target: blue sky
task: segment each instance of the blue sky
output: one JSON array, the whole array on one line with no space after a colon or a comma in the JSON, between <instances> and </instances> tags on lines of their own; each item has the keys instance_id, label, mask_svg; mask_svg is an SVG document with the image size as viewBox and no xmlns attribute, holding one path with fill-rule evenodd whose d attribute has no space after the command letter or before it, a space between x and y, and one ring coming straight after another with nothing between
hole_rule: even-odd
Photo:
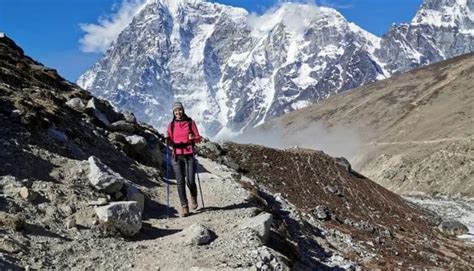
<instances>
[{"instance_id":1,"label":"blue sky","mask_svg":"<svg viewBox=\"0 0 474 271\"><path fill-rule=\"evenodd\" d=\"M96 51L103 43L89 49L79 40L87 38L86 34L91 33L107 36L111 32L101 28L97 29L96 25L111 24L119 20L114 14L127 13L122 4L123 0L0 0L0 32L4 32L18 44L31 57L49 67L57 69L60 74L70 81L74 81L102 55L98 52L84 52L88 51ZM328 6L335 8L351 21L372 33L380 36L384 34L392 23L410 22L423 0L321 0L315 2L319 5ZM214 2L241 7L261 15L267 10L282 2L282 0L210 0ZM143 0L127 0L130 2Z\"/></svg>"}]
</instances>

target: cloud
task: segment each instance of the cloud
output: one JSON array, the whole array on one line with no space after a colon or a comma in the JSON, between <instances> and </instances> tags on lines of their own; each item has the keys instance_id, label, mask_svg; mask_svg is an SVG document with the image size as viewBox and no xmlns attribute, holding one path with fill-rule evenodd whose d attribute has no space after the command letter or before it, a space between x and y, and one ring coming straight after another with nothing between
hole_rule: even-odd
<instances>
[{"instance_id":1,"label":"cloud","mask_svg":"<svg viewBox=\"0 0 474 271\"><path fill-rule=\"evenodd\" d=\"M249 143L263 145L269 147L283 149L295 147L306 148L318 150L322 150L332 156L341 156L345 157L349 160L354 160L361 151L363 146L361 131L351 127L341 126L343 125L329 127L320 122L312 122L307 126L297 125L290 125L288 128L278 124L274 124L269 128L258 128L252 129L236 137L228 139L240 143Z\"/></svg>"},{"instance_id":2,"label":"cloud","mask_svg":"<svg viewBox=\"0 0 474 271\"><path fill-rule=\"evenodd\" d=\"M79 41L81 51L90 53L92 52L97 53L101 53L106 51L110 45L117 37L124 28L130 23L133 18L144 6L147 2L147 0L123 0L121 6L109 15L98 18L98 24L80 24L80 28L85 32L84 36Z\"/></svg>"},{"instance_id":3,"label":"cloud","mask_svg":"<svg viewBox=\"0 0 474 271\"><path fill-rule=\"evenodd\" d=\"M315 0L285 1L280 0L273 6L267 9L263 14L259 15L255 13L250 14L247 19L248 23L258 34L265 33L273 29L275 25L281 22L290 30L298 35L302 35L307 28L309 23L318 18L321 14Z\"/></svg>"}]
</instances>

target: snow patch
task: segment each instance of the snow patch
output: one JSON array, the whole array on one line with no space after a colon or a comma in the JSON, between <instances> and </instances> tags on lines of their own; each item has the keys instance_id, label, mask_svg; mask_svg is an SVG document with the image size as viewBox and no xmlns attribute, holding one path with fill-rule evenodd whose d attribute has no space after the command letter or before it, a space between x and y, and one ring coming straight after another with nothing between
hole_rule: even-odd
<instances>
[{"instance_id":1,"label":"snow patch","mask_svg":"<svg viewBox=\"0 0 474 271\"><path fill-rule=\"evenodd\" d=\"M298 110L304 108L312 104L311 102L307 101L296 101L298 102L294 102L291 107L293 108L291 109Z\"/></svg>"},{"instance_id":2,"label":"snow patch","mask_svg":"<svg viewBox=\"0 0 474 271\"><path fill-rule=\"evenodd\" d=\"M313 70L308 64L304 63L300 68L298 77L297 77L291 80L295 83L295 84L304 89L311 85L315 85L318 81L310 76L310 75Z\"/></svg>"},{"instance_id":3,"label":"snow patch","mask_svg":"<svg viewBox=\"0 0 474 271\"><path fill-rule=\"evenodd\" d=\"M248 17L247 22L253 29L253 34L258 37L264 36L278 25L282 24L286 27L287 31L293 34L298 39L302 39L306 29L308 28L313 21L320 19L324 16L336 16L343 17L337 11L331 8L321 7L311 4L292 3L289 2L281 4L281 6L275 9L271 9L261 16L254 14L250 14Z\"/></svg>"}]
</instances>

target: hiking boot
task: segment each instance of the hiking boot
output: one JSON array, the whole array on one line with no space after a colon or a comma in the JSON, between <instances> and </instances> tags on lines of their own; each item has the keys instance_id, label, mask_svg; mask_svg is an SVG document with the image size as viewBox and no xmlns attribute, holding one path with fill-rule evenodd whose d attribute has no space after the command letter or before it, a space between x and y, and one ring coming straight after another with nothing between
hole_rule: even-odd
<instances>
[{"instance_id":1,"label":"hiking boot","mask_svg":"<svg viewBox=\"0 0 474 271\"><path fill-rule=\"evenodd\" d=\"M186 206L182 206L180 214L180 217L185 217L189 215L189 209L187 205Z\"/></svg>"},{"instance_id":2,"label":"hiking boot","mask_svg":"<svg viewBox=\"0 0 474 271\"><path fill-rule=\"evenodd\" d=\"M197 201L197 197L191 197L191 200L190 209L193 210L197 209L198 205Z\"/></svg>"}]
</instances>

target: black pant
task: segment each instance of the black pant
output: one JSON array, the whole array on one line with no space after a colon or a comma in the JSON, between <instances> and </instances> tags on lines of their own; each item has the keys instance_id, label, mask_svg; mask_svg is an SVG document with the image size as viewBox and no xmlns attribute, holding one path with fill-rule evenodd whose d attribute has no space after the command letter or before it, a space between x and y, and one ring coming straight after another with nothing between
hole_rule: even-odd
<instances>
[{"instance_id":1,"label":"black pant","mask_svg":"<svg viewBox=\"0 0 474 271\"><path fill-rule=\"evenodd\" d=\"M187 185L190 191L192 197L197 197L197 189L195 181L195 167L194 158L192 154L187 155L176 155L172 160L172 164L175 175L177 181L179 198L182 206L188 206L187 196L186 198L185 178L187 181Z\"/></svg>"}]
</instances>

